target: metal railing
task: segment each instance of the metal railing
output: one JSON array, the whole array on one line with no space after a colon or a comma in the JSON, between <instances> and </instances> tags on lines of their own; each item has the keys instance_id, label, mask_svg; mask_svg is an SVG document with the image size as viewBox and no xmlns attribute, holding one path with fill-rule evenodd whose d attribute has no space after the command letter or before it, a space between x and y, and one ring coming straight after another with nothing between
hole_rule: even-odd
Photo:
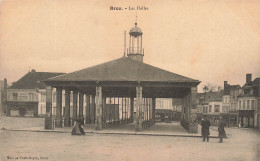
<instances>
[{"instance_id":1,"label":"metal railing","mask_svg":"<svg viewBox=\"0 0 260 161\"><path fill-rule=\"evenodd\" d=\"M131 47L133 48L128 48L127 51L127 55L132 54L137 54L144 55L144 49L135 48Z\"/></svg>"}]
</instances>

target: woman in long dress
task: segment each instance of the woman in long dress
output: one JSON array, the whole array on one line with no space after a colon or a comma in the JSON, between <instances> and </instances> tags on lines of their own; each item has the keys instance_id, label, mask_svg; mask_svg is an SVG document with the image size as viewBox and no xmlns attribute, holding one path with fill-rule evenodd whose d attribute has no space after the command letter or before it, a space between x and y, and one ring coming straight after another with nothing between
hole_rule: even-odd
<instances>
[{"instance_id":1,"label":"woman in long dress","mask_svg":"<svg viewBox=\"0 0 260 161\"><path fill-rule=\"evenodd\" d=\"M71 134L74 135L81 135L81 133L79 127L79 122L76 120L73 127Z\"/></svg>"},{"instance_id":2,"label":"woman in long dress","mask_svg":"<svg viewBox=\"0 0 260 161\"><path fill-rule=\"evenodd\" d=\"M225 120L224 122L223 118L221 118L219 124L218 128L219 136L219 143L223 143L223 138L227 137L226 136L226 133L224 128L225 124Z\"/></svg>"}]
</instances>

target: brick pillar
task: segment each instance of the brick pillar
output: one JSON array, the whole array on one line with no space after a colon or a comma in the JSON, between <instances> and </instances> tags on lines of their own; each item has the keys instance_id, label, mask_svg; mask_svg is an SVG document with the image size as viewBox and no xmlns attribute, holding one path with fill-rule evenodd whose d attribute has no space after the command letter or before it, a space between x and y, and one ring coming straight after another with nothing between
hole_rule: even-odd
<instances>
[{"instance_id":1,"label":"brick pillar","mask_svg":"<svg viewBox=\"0 0 260 161\"><path fill-rule=\"evenodd\" d=\"M137 110L136 108L135 124L135 131L142 131L142 107L143 109L142 104L142 100L143 102L142 95L142 88L141 86L137 86L136 89L136 106Z\"/></svg>"},{"instance_id":2,"label":"brick pillar","mask_svg":"<svg viewBox=\"0 0 260 161\"><path fill-rule=\"evenodd\" d=\"M134 123L133 122L134 112L134 99L132 96L130 99L130 122Z\"/></svg>"},{"instance_id":3,"label":"brick pillar","mask_svg":"<svg viewBox=\"0 0 260 161\"><path fill-rule=\"evenodd\" d=\"M84 122L83 113L83 98L84 94L81 92L79 92L79 115L80 121L81 119L83 123Z\"/></svg>"},{"instance_id":4,"label":"brick pillar","mask_svg":"<svg viewBox=\"0 0 260 161\"><path fill-rule=\"evenodd\" d=\"M85 114L86 118L84 119L86 119L86 123L89 124L91 123L90 107L90 95L87 95L86 98L86 107Z\"/></svg>"},{"instance_id":5,"label":"brick pillar","mask_svg":"<svg viewBox=\"0 0 260 161\"><path fill-rule=\"evenodd\" d=\"M102 88L101 86L97 86L96 89L96 123L95 121L96 125L96 130L101 130L102 128Z\"/></svg>"},{"instance_id":6,"label":"brick pillar","mask_svg":"<svg viewBox=\"0 0 260 161\"><path fill-rule=\"evenodd\" d=\"M73 93L73 119L72 117L73 125L74 123L77 118L77 111L78 97L78 91L74 90Z\"/></svg>"},{"instance_id":7,"label":"brick pillar","mask_svg":"<svg viewBox=\"0 0 260 161\"><path fill-rule=\"evenodd\" d=\"M54 127L52 121L53 123L52 114L52 87L50 86L46 86L46 111L47 117L45 119L45 129L53 129Z\"/></svg>"},{"instance_id":8,"label":"brick pillar","mask_svg":"<svg viewBox=\"0 0 260 161\"><path fill-rule=\"evenodd\" d=\"M58 127L62 127L62 88L56 88L56 122L55 126Z\"/></svg>"},{"instance_id":9,"label":"brick pillar","mask_svg":"<svg viewBox=\"0 0 260 161\"><path fill-rule=\"evenodd\" d=\"M65 89L65 111L64 126L66 127L70 127L70 90L69 89Z\"/></svg>"}]
</instances>

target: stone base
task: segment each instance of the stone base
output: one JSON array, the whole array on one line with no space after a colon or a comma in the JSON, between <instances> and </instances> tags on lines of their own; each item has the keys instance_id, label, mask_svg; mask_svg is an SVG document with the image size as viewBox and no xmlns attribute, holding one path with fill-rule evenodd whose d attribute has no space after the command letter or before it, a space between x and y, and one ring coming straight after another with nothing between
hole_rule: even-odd
<instances>
[{"instance_id":1,"label":"stone base","mask_svg":"<svg viewBox=\"0 0 260 161\"><path fill-rule=\"evenodd\" d=\"M70 127L71 126L70 119L64 119L64 127Z\"/></svg>"},{"instance_id":2,"label":"stone base","mask_svg":"<svg viewBox=\"0 0 260 161\"><path fill-rule=\"evenodd\" d=\"M198 133L198 123L189 123L189 128L188 132L191 133Z\"/></svg>"},{"instance_id":3,"label":"stone base","mask_svg":"<svg viewBox=\"0 0 260 161\"><path fill-rule=\"evenodd\" d=\"M45 129L54 129L53 123L53 119L50 117L46 117L45 120Z\"/></svg>"},{"instance_id":4,"label":"stone base","mask_svg":"<svg viewBox=\"0 0 260 161\"><path fill-rule=\"evenodd\" d=\"M102 126L103 122L102 124L102 118L99 116L98 118L97 116L96 125L95 129L98 130L102 130Z\"/></svg>"},{"instance_id":5,"label":"stone base","mask_svg":"<svg viewBox=\"0 0 260 161\"><path fill-rule=\"evenodd\" d=\"M63 127L62 123L62 119L56 119L55 123L55 127L62 128Z\"/></svg>"},{"instance_id":6,"label":"stone base","mask_svg":"<svg viewBox=\"0 0 260 161\"><path fill-rule=\"evenodd\" d=\"M102 124L96 124L95 130L102 130Z\"/></svg>"},{"instance_id":7,"label":"stone base","mask_svg":"<svg viewBox=\"0 0 260 161\"><path fill-rule=\"evenodd\" d=\"M137 122L136 120L135 125L135 131L138 132L142 131L142 122Z\"/></svg>"}]
</instances>

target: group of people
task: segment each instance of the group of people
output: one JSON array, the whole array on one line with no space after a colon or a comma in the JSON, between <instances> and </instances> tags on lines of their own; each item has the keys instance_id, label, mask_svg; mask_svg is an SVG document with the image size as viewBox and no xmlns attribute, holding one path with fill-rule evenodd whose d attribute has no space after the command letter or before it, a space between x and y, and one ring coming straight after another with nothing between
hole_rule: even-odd
<instances>
[{"instance_id":1,"label":"group of people","mask_svg":"<svg viewBox=\"0 0 260 161\"><path fill-rule=\"evenodd\" d=\"M202 130L201 128L201 133L203 137L203 139L202 141L208 140L206 141L209 142L209 137L210 133L209 129L210 125L210 121L207 119L206 115L204 115L201 122ZM222 143L223 143L223 138L226 137L226 133L224 128L225 124L225 122L222 118L221 116L218 127L218 131L219 135L218 133L219 141L217 142Z\"/></svg>"},{"instance_id":2,"label":"group of people","mask_svg":"<svg viewBox=\"0 0 260 161\"><path fill-rule=\"evenodd\" d=\"M74 123L73 129L72 130L71 135L85 135L85 133L83 127L83 121L79 119L76 119Z\"/></svg>"}]
</instances>

